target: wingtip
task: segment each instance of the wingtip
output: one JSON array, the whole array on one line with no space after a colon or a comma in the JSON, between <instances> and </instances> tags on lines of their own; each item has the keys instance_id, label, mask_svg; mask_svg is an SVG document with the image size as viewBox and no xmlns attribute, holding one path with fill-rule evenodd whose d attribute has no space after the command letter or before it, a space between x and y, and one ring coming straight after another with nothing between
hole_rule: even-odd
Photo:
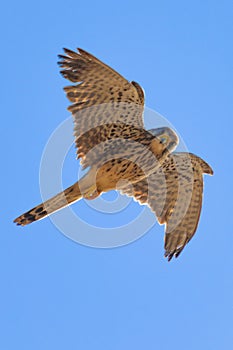
<instances>
[{"instance_id":1,"label":"wingtip","mask_svg":"<svg viewBox=\"0 0 233 350\"><path fill-rule=\"evenodd\" d=\"M79 53L74 51L67 48L63 48L63 50L66 56L67 55L66 59L67 58L73 58L73 59L77 58L78 55L79 57Z\"/></svg>"},{"instance_id":2,"label":"wingtip","mask_svg":"<svg viewBox=\"0 0 233 350\"><path fill-rule=\"evenodd\" d=\"M73 51L67 48L64 47L62 48L63 50L66 54L73 53Z\"/></svg>"},{"instance_id":3,"label":"wingtip","mask_svg":"<svg viewBox=\"0 0 233 350\"><path fill-rule=\"evenodd\" d=\"M212 168L208 163L203 160L202 159L203 164L202 162L202 166L204 173L205 173L212 176L214 173L213 169Z\"/></svg>"},{"instance_id":4,"label":"wingtip","mask_svg":"<svg viewBox=\"0 0 233 350\"><path fill-rule=\"evenodd\" d=\"M175 250L171 251L165 251L164 255L165 259L166 257L169 263L171 261L173 257L178 258L183 250L185 246L185 245Z\"/></svg>"},{"instance_id":5,"label":"wingtip","mask_svg":"<svg viewBox=\"0 0 233 350\"><path fill-rule=\"evenodd\" d=\"M87 52L81 48L79 47L78 46L77 51L81 54L86 54Z\"/></svg>"},{"instance_id":6,"label":"wingtip","mask_svg":"<svg viewBox=\"0 0 233 350\"><path fill-rule=\"evenodd\" d=\"M212 175L210 176L214 175L214 173L213 169L209 166L210 170L209 175Z\"/></svg>"},{"instance_id":7,"label":"wingtip","mask_svg":"<svg viewBox=\"0 0 233 350\"><path fill-rule=\"evenodd\" d=\"M198 157L199 159L199 161L201 165L202 169L205 174L212 175L214 174L214 172L211 166L204 160L200 157Z\"/></svg>"},{"instance_id":8,"label":"wingtip","mask_svg":"<svg viewBox=\"0 0 233 350\"><path fill-rule=\"evenodd\" d=\"M164 256L167 260L169 263L172 259L174 254L172 251L171 253L167 251L165 251Z\"/></svg>"}]
</instances>

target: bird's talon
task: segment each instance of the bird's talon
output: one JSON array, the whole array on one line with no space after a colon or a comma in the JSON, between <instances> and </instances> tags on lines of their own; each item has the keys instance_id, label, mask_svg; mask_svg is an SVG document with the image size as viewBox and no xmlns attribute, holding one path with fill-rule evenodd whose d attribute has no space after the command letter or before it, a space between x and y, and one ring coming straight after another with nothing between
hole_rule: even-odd
<instances>
[{"instance_id":1,"label":"bird's talon","mask_svg":"<svg viewBox=\"0 0 233 350\"><path fill-rule=\"evenodd\" d=\"M84 197L84 198L88 200L92 200L98 197L100 194L98 190L94 190L93 192L85 194Z\"/></svg>"}]
</instances>

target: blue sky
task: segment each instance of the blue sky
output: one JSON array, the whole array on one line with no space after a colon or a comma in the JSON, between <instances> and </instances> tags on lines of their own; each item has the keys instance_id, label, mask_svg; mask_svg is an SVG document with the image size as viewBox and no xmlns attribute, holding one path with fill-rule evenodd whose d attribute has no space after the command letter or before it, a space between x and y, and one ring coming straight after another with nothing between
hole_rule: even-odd
<instances>
[{"instance_id":1,"label":"blue sky","mask_svg":"<svg viewBox=\"0 0 233 350\"><path fill-rule=\"evenodd\" d=\"M1 242L1 277L0 348L6 350L17 349L112 349L212 349L226 349L232 347L233 300L233 261L232 257L233 233L230 221L232 213L232 89L233 85L232 60L233 5L231 1L120 1L116 2L42 1L38 3L26 1L4 3L1 8L1 55L2 59L1 80L2 159ZM163 227L156 225L142 238L124 247L112 249L94 249L74 243L58 231L48 218L25 228L17 227L11 222L16 216L40 202L39 171L41 156L47 140L56 127L70 115L66 109L68 103L62 90L66 83L60 75L56 62L62 47L83 47L117 70L128 79L140 82L146 93L146 104L166 117L183 137L189 150L207 160L216 173L213 177L205 177L204 205L196 236L185 249L180 258L169 263L163 258ZM74 210L87 220L94 220L96 225L116 225L121 220L125 220L124 214L109 215L97 213L83 202L74 205ZM75 160L75 151L73 147L67 157L64 184L72 184L76 179L78 164ZM133 202L127 214L130 218L141 209ZM114 194L110 194L107 200L114 198Z\"/></svg>"}]
</instances>

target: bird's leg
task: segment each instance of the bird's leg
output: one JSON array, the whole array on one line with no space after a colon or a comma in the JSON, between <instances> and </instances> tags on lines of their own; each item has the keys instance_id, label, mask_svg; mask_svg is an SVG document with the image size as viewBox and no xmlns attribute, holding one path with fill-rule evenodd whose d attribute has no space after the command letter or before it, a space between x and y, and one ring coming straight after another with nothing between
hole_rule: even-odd
<instances>
[{"instance_id":1,"label":"bird's leg","mask_svg":"<svg viewBox=\"0 0 233 350\"><path fill-rule=\"evenodd\" d=\"M96 168L91 168L89 172L82 178L79 181L79 186L82 194L84 198L90 200L94 199L99 196L101 192L99 191L98 191L96 183L96 176L97 172Z\"/></svg>"},{"instance_id":2,"label":"bird's leg","mask_svg":"<svg viewBox=\"0 0 233 350\"><path fill-rule=\"evenodd\" d=\"M86 192L83 196L85 199L92 200L96 198L100 195L101 191L100 193L97 188L95 187L97 186L93 186L89 188L88 192Z\"/></svg>"}]
</instances>

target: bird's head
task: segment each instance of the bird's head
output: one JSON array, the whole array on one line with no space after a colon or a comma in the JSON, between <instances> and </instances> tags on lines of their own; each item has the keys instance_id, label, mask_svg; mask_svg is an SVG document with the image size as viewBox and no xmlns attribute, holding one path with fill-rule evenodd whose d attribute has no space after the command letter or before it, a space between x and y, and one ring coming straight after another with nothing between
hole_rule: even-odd
<instances>
[{"instance_id":1,"label":"bird's head","mask_svg":"<svg viewBox=\"0 0 233 350\"><path fill-rule=\"evenodd\" d=\"M172 152L176 147L178 145L179 139L177 135L171 128L167 127L159 127L161 128L150 129L149 131L156 139L157 148L159 148L159 152L160 154L168 153Z\"/></svg>"}]
</instances>

